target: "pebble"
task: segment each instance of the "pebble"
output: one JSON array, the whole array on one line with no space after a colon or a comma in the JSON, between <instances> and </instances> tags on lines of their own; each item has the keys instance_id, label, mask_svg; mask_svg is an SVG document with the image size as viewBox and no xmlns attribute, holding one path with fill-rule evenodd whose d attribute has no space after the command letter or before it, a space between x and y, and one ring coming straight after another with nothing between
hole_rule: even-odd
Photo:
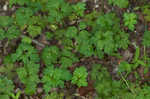
<instances>
[{"instance_id":1,"label":"pebble","mask_svg":"<svg viewBox=\"0 0 150 99\"><path fill-rule=\"evenodd\" d=\"M37 93L42 93L43 91L43 89L41 88L37 88Z\"/></svg>"},{"instance_id":2,"label":"pebble","mask_svg":"<svg viewBox=\"0 0 150 99\"><path fill-rule=\"evenodd\" d=\"M7 1L3 7L3 10L6 11L8 10L8 5L9 3Z\"/></svg>"},{"instance_id":3,"label":"pebble","mask_svg":"<svg viewBox=\"0 0 150 99\"><path fill-rule=\"evenodd\" d=\"M7 5L4 5L3 8L4 11L7 11Z\"/></svg>"},{"instance_id":4,"label":"pebble","mask_svg":"<svg viewBox=\"0 0 150 99\"><path fill-rule=\"evenodd\" d=\"M82 2L87 2L87 0L82 0Z\"/></svg>"},{"instance_id":5,"label":"pebble","mask_svg":"<svg viewBox=\"0 0 150 99\"><path fill-rule=\"evenodd\" d=\"M123 55L123 59L128 61L132 61L131 60L133 56L133 52L132 54L129 50L126 50Z\"/></svg>"},{"instance_id":6,"label":"pebble","mask_svg":"<svg viewBox=\"0 0 150 99\"><path fill-rule=\"evenodd\" d=\"M26 98L23 99L28 99L28 97L27 96L23 96Z\"/></svg>"}]
</instances>

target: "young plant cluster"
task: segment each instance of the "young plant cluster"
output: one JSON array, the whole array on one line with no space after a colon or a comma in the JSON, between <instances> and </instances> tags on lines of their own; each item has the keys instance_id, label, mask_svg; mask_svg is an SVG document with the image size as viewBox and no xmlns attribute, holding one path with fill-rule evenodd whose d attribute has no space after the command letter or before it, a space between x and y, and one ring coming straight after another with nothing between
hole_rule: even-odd
<instances>
[{"instance_id":1,"label":"young plant cluster","mask_svg":"<svg viewBox=\"0 0 150 99\"><path fill-rule=\"evenodd\" d=\"M139 83L136 85L127 80L127 76L140 67L144 67L144 74L148 73L150 64L150 56L148 51L146 50L150 48L150 30L145 30L144 34L143 32L141 45L132 44L130 38L132 34L127 32L133 32L136 28L138 21L138 15L133 12L128 12L124 11L121 19L119 15L114 11L102 12L95 9L89 10L86 2L71 2L71 0L9 0L9 9L16 8L10 15L0 15L0 41L5 43L2 52L6 53L4 54L0 52L0 57L3 61L0 67L0 99L20 99L24 96L28 97L35 96L39 96L43 99L63 99L66 93L58 92L58 89L65 90L70 86L77 89L89 87L89 81L94 81L93 85L95 90L96 96L94 99L148 99L149 95L150 87L146 84L141 87ZM108 71L106 67L100 64L96 64L92 61L82 63L85 59L94 57L100 61L102 60L104 65L110 62L103 61L112 57L121 56L120 52L128 49L129 45L133 45L135 50L132 61L122 60L117 66L117 73L116 75L120 77L119 80L114 80ZM130 1L126 0L106 0L109 6L120 9L120 10L125 9L130 5ZM140 46L142 46L144 50L142 53ZM12 51L5 50L9 47ZM42 91L38 93L39 87ZM112 63L109 67L111 68Z\"/></svg>"}]
</instances>

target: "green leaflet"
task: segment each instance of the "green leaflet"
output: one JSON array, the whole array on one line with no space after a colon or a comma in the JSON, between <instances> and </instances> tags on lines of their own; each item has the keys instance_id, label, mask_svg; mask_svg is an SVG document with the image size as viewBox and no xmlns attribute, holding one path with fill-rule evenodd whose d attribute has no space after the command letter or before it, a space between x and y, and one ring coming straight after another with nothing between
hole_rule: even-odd
<instances>
[{"instance_id":1,"label":"green leaflet","mask_svg":"<svg viewBox=\"0 0 150 99\"><path fill-rule=\"evenodd\" d=\"M76 38L77 43L76 50L77 50L82 54L88 57L89 55L90 57L93 53L93 48L91 44L92 44L90 40L90 33L88 31L84 30L82 30L82 32L81 30Z\"/></svg>"},{"instance_id":2,"label":"green leaflet","mask_svg":"<svg viewBox=\"0 0 150 99\"><path fill-rule=\"evenodd\" d=\"M81 65L78 69L77 67L73 73L73 75L71 83L74 84L75 84L79 87L83 86L87 86L88 84L86 79L88 75L86 68L82 66Z\"/></svg>"},{"instance_id":3,"label":"green leaflet","mask_svg":"<svg viewBox=\"0 0 150 99\"><path fill-rule=\"evenodd\" d=\"M81 30L86 29L87 25L85 22L80 22L79 25L79 29Z\"/></svg>"},{"instance_id":4,"label":"green leaflet","mask_svg":"<svg viewBox=\"0 0 150 99\"><path fill-rule=\"evenodd\" d=\"M9 40L16 39L14 38L18 38L21 33L17 26L16 26L13 24L14 20L12 17L8 16L0 16L0 22L1 20L0 25L0 40L2 40L6 38Z\"/></svg>"},{"instance_id":5,"label":"green leaflet","mask_svg":"<svg viewBox=\"0 0 150 99\"><path fill-rule=\"evenodd\" d=\"M144 34L142 44L147 47L150 47L150 31L145 31Z\"/></svg>"},{"instance_id":6,"label":"green leaflet","mask_svg":"<svg viewBox=\"0 0 150 99\"><path fill-rule=\"evenodd\" d=\"M8 28L7 34L5 34L7 38L11 40L15 38L19 37L19 36L21 33L16 26L12 26Z\"/></svg>"},{"instance_id":7,"label":"green leaflet","mask_svg":"<svg viewBox=\"0 0 150 99\"><path fill-rule=\"evenodd\" d=\"M28 64L28 62L32 62L35 63L39 62L39 57L37 53L37 51L34 47L29 44L23 43L21 43L18 48L17 47L16 53L12 54L12 56L13 62L20 61L21 61L25 64Z\"/></svg>"},{"instance_id":8,"label":"green leaflet","mask_svg":"<svg viewBox=\"0 0 150 99\"><path fill-rule=\"evenodd\" d=\"M60 58L61 68L69 68L67 67L74 65L72 64L79 61L77 57L69 50L64 49L61 53L62 53L61 56L63 57Z\"/></svg>"},{"instance_id":9,"label":"green leaflet","mask_svg":"<svg viewBox=\"0 0 150 99\"><path fill-rule=\"evenodd\" d=\"M44 85L43 87L45 92L47 93L53 88L59 87L64 88L64 81L66 81L70 80L72 76L69 71L65 69L55 68L52 66L47 66L44 70L44 76L42 77L42 81Z\"/></svg>"},{"instance_id":10,"label":"green leaflet","mask_svg":"<svg viewBox=\"0 0 150 99\"><path fill-rule=\"evenodd\" d=\"M127 8L129 3L129 1L127 0L108 0L108 3L114 5L114 6L118 6L120 8Z\"/></svg>"},{"instance_id":11,"label":"green leaflet","mask_svg":"<svg viewBox=\"0 0 150 99\"><path fill-rule=\"evenodd\" d=\"M30 43L32 43L32 39L26 36L23 36L22 41L24 43L32 44Z\"/></svg>"},{"instance_id":12,"label":"green leaflet","mask_svg":"<svg viewBox=\"0 0 150 99\"><path fill-rule=\"evenodd\" d=\"M73 5L74 13L78 16L79 16L83 17L85 8L85 3L82 3L80 2L75 5Z\"/></svg>"},{"instance_id":13,"label":"green leaflet","mask_svg":"<svg viewBox=\"0 0 150 99\"><path fill-rule=\"evenodd\" d=\"M0 16L0 26L2 27L6 27L10 26L13 22L13 18L12 18L8 16Z\"/></svg>"},{"instance_id":14,"label":"green leaflet","mask_svg":"<svg viewBox=\"0 0 150 99\"><path fill-rule=\"evenodd\" d=\"M48 46L44 48L42 52L41 57L43 61L45 64L46 65L51 65L52 63L56 63L58 58L60 55L59 48L55 46L48 47Z\"/></svg>"},{"instance_id":15,"label":"green leaflet","mask_svg":"<svg viewBox=\"0 0 150 99\"><path fill-rule=\"evenodd\" d=\"M9 95L10 95L11 93L13 93L14 85L13 85L13 82L6 77L3 76L0 76L0 96L1 96L0 99L1 97L7 97L8 98ZM2 95L2 96L1 95Z\"/></svg>"},{"instance_id":16,"label":"green leaflet","mask_svg":"<svg viewBox=\"0 0 150 99\"><path fill-rule=\"evenodd\" d=\"M98 19L96 20L96 24L97 23L95 27L93 27L93 31L92 31L94 35L91 39L92 44L96 47L96 54L101 58L103 55L105 53L109 55L113 54L116 51L120 48L126 49L128 46L129 42L128 37L130 35L126 34L123 30L120 29L119 17L118 19L114 13L107 13L104 15L100 15Z\"/></svg>"},{"instance_id":17,"label":"green leaflet","mask_svg":"<svg viewBox=\"0 0 150 99\"><path fill-rule=\"evenodd\" d=\"M2 29L0 29L0 37L1 35L0 39L2 40L6 38L9 40L12 40L19 37L21 33L16 26L13 26L9 27L7 31L6 31Z\"/></svg>"},{"instance_id":18,"label":"green leaflet","mask_svg":"<svg viewBox=\"0 0 150 99\"><path fill-rule=\"evenodd\" d=\"M118 70L118 72L125 72L125 71L129 73L131 72L134 67L134 65L132 64L127 63L129 62L124 61L120 63Z\"/></svg>"},{"instance_id":19,"label":"green leaflet","mask_svg":"<svg viewBox=\"0 0 150 99\"><path fill-rule=\"evenodd\" d=\"M41 34L42 30L41 27L37 26L30 25L28 28L28 32L31 37L33 38Z\"/></svg>"},{"instance_id":20,"label":"green leaflet","mask_svg":"<svg viewBox=\"0 0 150 99\"><path fill-rule=\"evenodd\" d=\"M0 29L0 40L3 40L6 36L5 35L5 31L2 29Z\"/></svg>"},{"instance_id":21,"label":"green leaflet","mask_svg":"<svg viewBox=\"0 0 150 99\"><path fill-rule=\"evenodd\" d=\"M26 27L27 24L28 26L30 18L33 14L33 11L29 8L25 8L21 7L23 8L18 9L15 14L15 16L16 24L19 25L20 28L23 29Z\"/></svg>"},{"instance_id":22,"label":"green leaflet","mask_svg":"<svg viewBox=\"0 0 150 99\"><path fill-rule=\"evenodd\" d=\"M72 9L70 5L63 0L49 0L46 5L46 9L49 13L48 20L50 23L58 23L56 22L62 23L62 19L70 15L72 11Z\"/></svg>"},{"instance_id":23,"label":"green leaflet","mask_svg":"<svg viewBox=\"0 0 150 99\"><path fill-rule=\"evenodd\" d=\"M17 69L17 73L19 77L19 79L20 79L22 83L26 85L25 89L25 93L29 95L31 95L35 93L36 91L37 83L39 83L38 73L39 71L39 64L36 64L31 62L26 65L23 66L25 67L21 67Z\"/></svg>"},{"instance_id":24,"label":"green leaflet","mask_svg":"<svg viewBox=\"0 0 150 99\"><path fill-rule=\"evenodd\" d=\"M73 38L76 37L77 33L77 29L74 25L73 27L69 27L66 32L65 36L69 38Z\"/></svg>"},{"instance_id":25,"label":"green leaflet","mask_svg":"<svg viewBox=\"0 0 150 99\"><path fill-rule=\"evenodd\" d=\"M123 21L124 19L124 25L128 27L129 29L129 30L133 31L135 28L135 26L133 25L137 24L137 15L134 13L124 13L123 17L124 17Z\"/></svg>"},{"instance_id":26,"label":"green leaflet","mask_svg":"<svg viewBox=\"0 0 150 99\"><path fill-rule=\"evenodd\" d=\"M23 67L16 68L18 69L16 70L19 78L21 82L25 85L25 93L29 95L31 95L35 93L36 91L36 87L39 82L38 74L39 70L39 64L37 64L39 61L39 57L37 53L37 51L34 47L27 43L21 43L18 48L17 47L16 53L12 54L11 56L13 60L12 60L13 62L20 61L24 63Z\"/></svg>"}]
</instances>

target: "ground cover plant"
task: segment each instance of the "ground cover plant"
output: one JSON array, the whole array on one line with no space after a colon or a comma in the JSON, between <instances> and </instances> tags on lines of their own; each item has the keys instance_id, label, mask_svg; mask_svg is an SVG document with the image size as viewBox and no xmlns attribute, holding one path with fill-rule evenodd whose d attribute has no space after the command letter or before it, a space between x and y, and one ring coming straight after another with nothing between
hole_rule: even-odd
<instances>
[{"instance_id":1,"label":"ground cover plant","mask_svg":"<svg viewBox=\"0 0 150 99\"><path fill-rule=\"evenodd\" d=\"M149 99L150 95L150 52L150 13L149 15L150 7L150 1L146 0L78 0L1 0L0 5L0 99Z\"/></svg>"}]
</instances>

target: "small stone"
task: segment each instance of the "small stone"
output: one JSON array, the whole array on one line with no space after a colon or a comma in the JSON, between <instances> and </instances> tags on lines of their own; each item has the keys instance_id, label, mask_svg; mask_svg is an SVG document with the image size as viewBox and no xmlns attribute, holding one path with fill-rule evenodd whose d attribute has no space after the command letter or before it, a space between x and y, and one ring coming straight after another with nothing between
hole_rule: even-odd
<instances>
[{"instance_id":1,"label":"small stone","mask_svg":"<svg viewBox=\"0 0 150 99\"><path fill-rule=\"evenodd\" d=\"M24 99L28 99L27 95L26 97L25 95Z\"/></svg>"},{"instance_id":2,"label":"small stone","mask_svg":"<svg viewBox=\"0 0 150 99\"><path fill-rule=\"evenodd\" d=\"M4 5L3 8L4 11L7 11L7 5Z\"/></svg>"},{"instance_id":3,"label":"small stone","mask_svg":"<svg viewBox=\"0 0 150 99\"><path fill-rule=\"evenodd\" d=\"M128 50L126 50L123 55L123 59L126 60L131 61L132 57L133 57L133 53L132 53Z\"/></svg>"},{"instance_id":4,"label":"small stone","mask_svg":"<svg viewBox=\"0 0 150 99\"><path fill-rule=\"evenodd\" d=\"M98 8L99 6L100 5L95 5L95 8Z\"/></svg>"},{"instance_id":5,"label":"small stone","mask_svg":"<svg viewBox=\"0 0 150 99\"><path fill-rule=\"evenodd\" d=\"M31 95L29 99L33 99L33 97Z\"/></svg>"},{"instance_id":6,"label":"small stone","mask_svg":"<svg viewBox=\"0 0 150 99\"><path fill-rule=\"evenodd\" d=\"M5 2L7 3L3 6L3 10L6 11L8 10L8 2Z\"/></svg>"},{"instance_id":7,"label":"small stone","mask_svg":"<svg viewBox=\"0 0 150 99\"><path fill-rule=\"evenodd\" d=\"M87 0L82 0L82 2L87 2Z\"/></svg>"},{"instance_id":8,"label":"small stone","mask_svg":"<svg viewBox=\"0 0 150 99\"><path fill-rule=\"evenodd\" d=\"M38 88L37 91L37 93L42 93L43 91L43 89L42 88Z\"/></svg>"},{"instance_id":9,"label":"small stone","mask_svg":"<svg viewBox=\"0 0 150 99\"><path fill-rule=\"evenodd\" d=\"M74 25L76 22L77 21L72 21L68 24L70 25Z\"/></svg>"}]
</instances>

